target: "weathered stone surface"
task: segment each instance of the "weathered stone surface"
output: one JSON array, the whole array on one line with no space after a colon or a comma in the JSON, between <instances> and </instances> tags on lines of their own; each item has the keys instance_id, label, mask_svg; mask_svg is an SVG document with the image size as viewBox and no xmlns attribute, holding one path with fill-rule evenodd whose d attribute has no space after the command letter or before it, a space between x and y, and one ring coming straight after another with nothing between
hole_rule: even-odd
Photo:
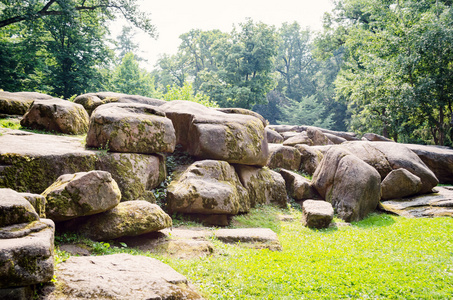
<instances>
[{"instance_id":1,"label":"weathered stone surface","mask_svg":"<svg viewBox=\"0 0 453 300\"><path fill-rule=\"evenodd\" d=\"M203 299L190 285L186 278L167 265L153 258L124 254L115 254L103 256L72 257L60 264L56 274L61 285L50 295L46 295L47 299L123 299Z\"/></svg>"},{"instance_id":2,"label":"weathered stone surface","mask_svg":"<svg viewBox=\"0 0 453 300\"><path fill-rule=\"evenodd\" d=\"M23 223L29 223L40 219L32 205L22 196L14 190L8 189L0 188L0 227Z\"/></svg>"},{"instance_id":3,"label":"weathered stone surface","mask_svg":"<svg viewBox=\"0 0 453 300\"><path fill-rule=\"evenodd\" d=\"M312 184L324 199L331 203L339 217L347 222L360 220L376 209L380 199L380 185L381 179L379 173L372 167L360 159L344 148L337 146L330 149L326 152L322 161L313 176Z\"/></svg>"},{"instance_id":4,"label":"weathered stone surface","mask_svg":"<svg viewBox=\"0 0 453 300\"><path fill-rule=\"evenodd\" d=\"M435 175L438 179L440 183L447 184L453 184L453 149L446 147L438 146L426 145L404 144L421 158L421 159Z\"/></svg>"},{"instance_id":5,"label":"weathered stone surface","mask_svg":"<svg viewBox=\"0 0 453 300\"><path fill-rule=\"evenodd\" d=\"M40 221L46 224L41 230L30 232L30 228L24 224L23 228L18 228L14 225L9 228L1 228L3 237L7 231L13 231L14 236L21 236L12 238L0 239L0 288L21 287L46 282L52 280L54 269L53 246L54 234L54 223L50 220L43 219ZM29 230L22 235L16 231ZM34 223L41 223L37 221Z\"/></svg>"},{"instance_id":6,"label":"weathered stone surface","mask_svg":"<svg viewBox=\"0 0 453 300\"><path fill-rule=\"evenodd\" d=\"M56 222L63 221L78 217L91 215L106 211L114 207L120 202L121 194L117 184L112 177L110 173L103 171L92 171L88 172L81 172L73 174L66 174L59 177L56 182L44 191L42 195L46 197L46 216Z\"/></svg>"},{"instance_id":7,"label":"weathered stone surface","mask_svg":"<svg viewBox=\"0 0 453 300\"><path fill-rule=\"evenodd\" d=\"M12 288L0 289L0 299L11 300L23 300L34 299L34 287L32 286L27 286L23 287L18 287Z\"/></svg>"},{"instance_id":8,"label":"weathered stone surface","mask_svg":"<svg viewBox=\"0 0 453 300\"><path fill-rule=\"evenodd\" d=\"M30 202L40 218L46 218L45 211L46 201L45 197L39 194L25 193L18 193L22 196L28 201Z\"/></svg>"},{"instance_id":9,"label":"weathered stone surface","mask_svg":"<svg viewBox=\"0 0 453 300\"><path fill-rule=\"evenodd\" d=\"M119 104L110 104L102 105L93 112L90 119L90 126L88 132L86 141L88 147L101 148L116 152L152 154L162 152L173 152L176 144L176 138L174 129L171 120L165 117L165 113L157 107L143 104L135 104L121 103Z\"/></svg>"},{"instance_id":10,"label":"weathered stone surface","mask_svg":"<svg viewBox=\"0 0 453 300\"><path fill-rule=\"evenodd\" d=\"M313 126L309 126L301 125L302 126L294 125L268 125L269 128L274 130L280 133L292 131L295 132L300 132L307 131L308 128L313 128L319 130L323 133L327 133L330 134L346 139L347 141L351 141L358 140L358 139L355 133L350 132L346 132L336 131L326 129Z\"/></svg>"},{"instance_id":11,"label":"weathered stone surface","mask_svg":"<svg viewBox=\"0 0 453 300\"><path fill-rule=\"evenodd\" d=\"M309 175L313 175L316 169L321 161L323 157L323 153L316 147L311 147L307 145L301 144L300 144L293 146L300 152L301 156L301 162L299 170Z\"/></svg>"},{"instance_id":12,"label":"weathered stone surface","mask_svg":"<svg viewBox=\"0 0 453 300\"><path fill-rule=\"evenodd\" d=\"M68 134L84 134L88 131L89 117L85 109L81 105L65 100L54 98L55 99L35 101L33 103L20 122L22 126L28 128Z\"/></svg>"},{"instance_id":13,"label":"weathered stone surface","mask_svg":"<svg viewBox=\"0 0 453 300\"><path fill-rule=\"evenodd\" d=\"M24 115L27 111L33 102L37 100L46 100L54 98L48 95L35 92L18 92L12 93L4 91L0 91L0 114L13 115Z\"/></svg>"},{"instance_id":14,"label":"weathered stone surface","mask_svg":"<svg viewBox=\"0 0 453 300\"><path fill-rule=\"evenodd\" d=\"M269 143L283 143L284 139L279 133L266 127L265 130L268 142Z\"/></svg>"},{"instance_id":15,"label":"weathered stone surface","mask_svg":"<svg viewBox=\"0 0 453 300\"><path fill-rule=\"evenodd\" d=\"M138 199L151 200L152 189L160 184L166 177L165 160L161 155L151 155L128 153L113 153L104 151L90 150L85 149L83 138L37 134L15 130L0 129L0 181L0 187L6 187L21 192L30 192L39 194L56 181L60 175L99 170L110 172L121 190L123 200L134 200Z\"/></svg>"},{"instance_id":16,"label":"weathered stone surface","mask_svg":"<svg viewBox=\"0 0 453 300\"><path fill-rule=\"evenodd\" d=\"M249 196L246 189L242 185L233 167L226 162L222 161L205 160L196 162L190 166L181 174L171 182L167 189L167 195L168 209L172 212L177 212L189 214L221 214L234 215L240 212L247 212L250 208Z\"/></svg>"},{"instance_id":17,"label":"weathered stone surface","mask_svg":"<svg viewBox=\"0 0 453 300\"><path fill-rule=\"evenodd\" d=\"M312 145L322 146L323 145L330 145L334 144L333 142L329 140L329 139L322 131L315 127L311 127L311 126L307 128L306 132L308 137L312 142L313 143Z\"/></svg>"},{"instance_id":18,"label":"weathered stone surface","mask_svg":"<svg viewBox=\"0 0 453 300\"><path fill-rule=\"evenodd\" d=\"M334 144L343 144L341 143L348 141L344 138L330 133L324 132L323 134Z\"/></svg>"},{"instance_id":19,"label":"weathered stone surface","mask_svg":"<svg viewBox=\"0 0 453 300\"><path fill-rule=\"evenodd\" d=\"M89 238L96 240L106 240L115 239L124 236L135 236L164 229L172 226L172 219L157 205L141 200L122 202L112 209L103 213L92 216L86 220L79 226L78 231Z\"/></svg>"},{"instance_id":20,"label":"weathered stone surface","mask_svg":"<svg viewBox=\"0 0 453 300\"><path fill-rule=\"evenodd\" d=\"M279 144L269 144L269 156L267 162L267 166L271 169L279 168L283 168L291 170L298 170L300 166L301 162L301 154L296 148Z\"/></svg>"},{"instance_id":21,"label":"weathered stone surface","mask_svg":"<svg viewBox=\"0 0 453 300\"><path fill-rule=\"evenodd\" d=\"M394 141L390 139L380 135L373 133L365 133L362 138L362 140L373 141L393 142L395 142Z\"/></svg>"},{"instance_id":22,"label":"weathered stone surface","mask_svg":"<svg viewBox=\"0 0 453 300\"><path fill-rule=\"evenodd\" d=\"M310 146L313 145L313 141L308 137L307 132L301 132L303 133L299 133L287 139L283 142L283 145L290 146L294 146L298 144L305 144Z\"/></svg>"},{"instance_id":23,"label":"weathered stone surface","mask_svg":"<svg viewBox=\"0 0 453 300\"><path fill-rule=\"evenodd\" d=\"M281 169L280 172L286 183L286 187L289 195L291 197L297 201L300 201L308 199L319 199L320 195L317 192L311 185L310 181L304 177L294 172L285 169Z\"/></svg>"},{"instance_id":24,"label":"weathered stone surface","mask_svg":"<svg viewBox=\"0 0 453 300\"><path fill-rule=\"evenodd\" d=\"M423 162L418 156L407 147L405 145L397 143L377 142L370 142L371 145L376 148L384 154L393 170L396 169L403 168L407 170L420 178L422 183L422 187L419 193L427 193L431 192L433 187L434 187L438 184L438 180L434 174Z\"/></svg>"},{"instance_id":25,"label":"weathered stone surface","mask_svg":"<svg viewBox=\"0 0 453 300\"><path fill-rule=\"evenodd\" d=\"M166 103L166 101L142 96L138 95L130 95L112 92L100 92L96 93L89 93L80 95L75 98L73 102L83 105L84 107L90 115L98 106L109 103L134 103L145 104L155 106L160 106Z\"/></svg>"},{"instance_id":26,"label":"weathered stone surface","mask_svg":"<svg viewBox=\"0 0 453 300\"><path fill-rule=\"evenodd\" d=\"M216 230L212 235L224 243L231 243L252 244L254 248L266 248L273 251L277 251L281 250L281 247L278 238L277 234L268 228L241 228L237 229L222 229Z\"/></svg>"},{"instance_id":27,"label":"weathered stone surface","mask_svg":"<svg viewBox=\"0 0 453 300\"><path fill-rule=\"evenodd\" d=\"M436 192L429 194L396 200L384 201L380 203L380 206L383 210L403 216L408 217L444 217L446 216L453 217L453 187L436 187Z\"/></svg>"},{"instance_id":28,"label":"weathered stone surface","mask_svg":"<svg viewBox=\"0 0 453 300\"><path fill-rule=\"evenodd\" d=\"M299 132L289 131L286 132L282 132L280 133L282 137L283 137L285 141L286 140L295 136L299 135Z\"/></svg>"},{"instance_id":29,"label":"weathered stone surface","mask_svg":"<svg viewBox=\"0 0 453 300\"><path fill-rule=\"evenodd\" d=\"M265 118L258 113L247 109L241 108L216 108L216 110L224 113L231 114L240 114L252 116L257 118L260 119L264 127L265 127L269 124L268 123Z\"/></svg>"},{"instance_id":30,"label":"weathered stone surface","mask_svg":"<svg viewBox=\"0 0 453 300\"><path fill-rule=\"evenodd\" d=\"M373 167L378 171L380 175L382 180L392 171L392 167L384 153L375 147L371 143L367 142L349 142L351 143L346 143L341 146L345 148L352 153Z\"/></svg>"},{"instance_id":31,"label":"weathered stone surface","mask_svg":"<svg viewBox=\"0 0 453 300\"><path fill-rule=\"evenodd\" d=\"M167 117L172 120L176 133L177 143L182 145L184 150L188 151L190 155L204 159L209 159L222 160L232 163L250 165L265 166L268 155L268 146L263 124L261 120L250 115L238 114L228 114L209 108L197 103L186 101L171 101L159 107L166 112Z\"/></svg>"},{"instance_id":32,"label":"weathered stone surface","mask_svg":"<svg viewBox=\"0 0 453 300\"><path fill-rule=\"evenodd\" d=\"M310 200L305 200L302 205L302 221L303 225L312 228L322 229L323 228L328 228L330 224L333 219L334 214L334 210L332 206L329 202L324 201Z\"/></svg>"},{"instance_id":33,"label":"weathered stone surface","mask_svg":"<svg viewBox=\"0 0 453 300\"><path fill-rule=\"evenodd\" d=\"M411 173L405 169L400 168L392 171L385 177L381 184L381 196L383 200L396 199L401 198L416 194L420 191L421 187L421 181L419 177Z\"/></svg>"},{"instance_id":34,"label":"weathered stone surface","mask_svg":"<svg viewBox=\"0 0 453 300\"><path fill-rule=\"evenodd\" d=\"M267 168L268 167L261 168L250 166L240 165L236 165L235 168L241 182L243 186L247 189L250 201L251 207L262 204L273 204L286 209L287 203L287 194L285 186L285 182L280 174Z\"/></svg>"}]
</instances>

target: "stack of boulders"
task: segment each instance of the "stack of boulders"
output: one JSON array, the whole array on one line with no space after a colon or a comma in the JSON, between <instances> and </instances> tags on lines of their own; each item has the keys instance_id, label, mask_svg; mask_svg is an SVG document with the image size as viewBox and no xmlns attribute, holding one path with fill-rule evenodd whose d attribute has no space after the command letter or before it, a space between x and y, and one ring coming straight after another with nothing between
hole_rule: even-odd
<instances>
[{"instance_id":1,"label":"stack of boulders","mask_svg":"<svg viewBox=\"0 0 453 300\"><path fill-rule=\"evenodd\" d=\"M41 219L32 204L22 195L10 189L2 189L0 191L0 299L32 299L34 292L34 286L38 284L48 282L53 278L54 272L54 221L47 219ZM43 203L38 204L34 204L41 208ZM27 197L33 198L31 194Z\"/></svg>"}]
</instances>

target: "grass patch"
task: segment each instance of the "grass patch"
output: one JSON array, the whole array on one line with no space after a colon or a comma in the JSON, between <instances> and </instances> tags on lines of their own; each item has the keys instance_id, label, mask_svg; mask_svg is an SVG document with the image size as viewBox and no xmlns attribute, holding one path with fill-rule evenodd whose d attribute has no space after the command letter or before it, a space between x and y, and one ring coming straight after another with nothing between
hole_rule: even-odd
<instances>
[{"instance_id":1,"label":"grass patch","mask_svg":"<svg viewBox=\"0 0 453 300\"><path fill-rule=\"evenodd\" d=\"M17 130L21 128L20 121L19 119L11 118L6 118L4 119L0 119L0 128L5 128Z\"/></svg>"}]
</instances>

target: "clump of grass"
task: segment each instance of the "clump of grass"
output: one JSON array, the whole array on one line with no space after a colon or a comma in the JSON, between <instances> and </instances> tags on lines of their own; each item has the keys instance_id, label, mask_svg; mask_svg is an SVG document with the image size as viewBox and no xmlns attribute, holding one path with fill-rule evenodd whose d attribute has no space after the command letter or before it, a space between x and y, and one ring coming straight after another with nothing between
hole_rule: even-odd
<instances>
[{"instance_id":1,"label":"clump of grass","mask_svg":"<svg viewBox=\"0 0 453 300\"><path fill-rule=\"evenodd\" d=\"M4 119L0 119L0 128L4 128L13 129L17 130L21 128L21 127L19 119L6 118Z\"/></svg>"}]
</instances>

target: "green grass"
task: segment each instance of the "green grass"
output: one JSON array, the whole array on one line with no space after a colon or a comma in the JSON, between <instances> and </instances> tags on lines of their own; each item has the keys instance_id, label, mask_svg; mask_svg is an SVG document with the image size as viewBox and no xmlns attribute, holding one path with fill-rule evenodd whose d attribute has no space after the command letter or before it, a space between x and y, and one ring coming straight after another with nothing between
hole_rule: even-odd
<instances>
[{"instance_id":1,"label":"green grass","mask_svg":"<svg viewBox=\"0 0 453 300\"><path fill-rule=\"evenodd\" d=\"M18 119L14 119L7 118L3 119L0 119L0 128L4 128L13 129L17 130L21 128L20 122Z\"/></svg>"},{"instance_id":2,"label":"green grass","mask_svg":"<svg viewBox=\"0 0 453 300\"><path fill-rule=\"evenodd\" d=\"M224 244L214 239L215 252L214 256L187 260L165 257L139 251L123 245L90 242L70 234L58 237L57 242L79 241L91 246L97 255L110 254L120 252L154 257L168 264L184 275L196 286L206 299L453 299L453 218L410 219L384 214L373 214L366 219L348 226L321 230L312 230L301 226L301 211L292 208L285 210L273 207L260 207L249 214L235 217L233 223L234 227L268 227L278 233L284 251L255 250L235 245ZM290 222L280 221L279 215L292 215L294 220ZM65 259L67 254L59 252L58 257Z\"/></svg>"}]
</instances>

